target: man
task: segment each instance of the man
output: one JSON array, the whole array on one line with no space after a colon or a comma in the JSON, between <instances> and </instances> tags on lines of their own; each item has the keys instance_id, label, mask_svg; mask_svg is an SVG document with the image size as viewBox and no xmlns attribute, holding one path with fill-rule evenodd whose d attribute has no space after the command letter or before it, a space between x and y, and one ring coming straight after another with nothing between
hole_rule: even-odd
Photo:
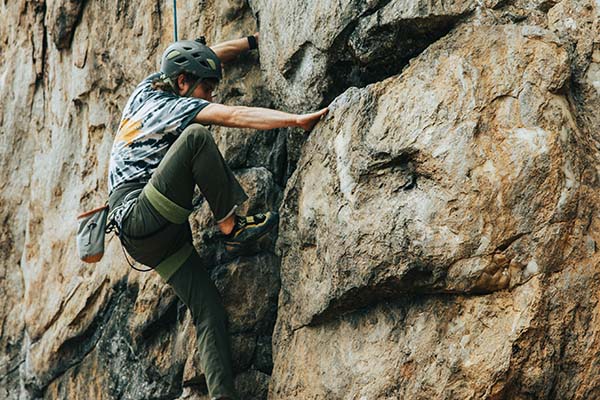
<instances>
[{"instance_id":1,"label":"man","mask_svg":"<svg viewBox=\"0 0 600 400\"><path fill-rule=\"evenodd\" d=\"M248 198L223 159L210 133L203 125L249 128L262 130L297 126L309 131L326 112L326 108L311 114L297 115L264 108L229 106L212 103L212 94L221 77L221 63L233 60L241 53L257 47L258 34L246 38L228 41L210 48L201 40L175 42L168 47L162 56L161 73L151 75L139 84L127 102L111 153L109 172L109 203L113 218L117 223L123 245L134 259L155 269L189 308L196 328L200 357L211 399L238 399L234 388L228 335L226 329L226 316L218 293L192 244L192 238L188 217L191 212L194 187L198 186L208 203L222 233L228 250L236 251L266 235L278 222L277 214L272 212L250 216L237 216L234 210Z\"/></svg>"}]
</instances>

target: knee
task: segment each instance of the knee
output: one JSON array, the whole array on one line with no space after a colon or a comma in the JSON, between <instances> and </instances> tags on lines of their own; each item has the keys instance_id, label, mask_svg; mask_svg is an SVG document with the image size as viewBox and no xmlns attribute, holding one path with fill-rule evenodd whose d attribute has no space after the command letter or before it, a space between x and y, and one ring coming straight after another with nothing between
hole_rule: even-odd
<instances>
[{"instance_id":1,"label":"knee","mask_svg":"<svg viewBox=\"0 0 600 400\"><path fill-rule=\"evenodd\" d=\"M197 148L202 147L208 143L214 143L214 141L211 132L205 127L199 124L190 124L182 133L182 138L189 144Z\"/></svg>"}]
</instances>

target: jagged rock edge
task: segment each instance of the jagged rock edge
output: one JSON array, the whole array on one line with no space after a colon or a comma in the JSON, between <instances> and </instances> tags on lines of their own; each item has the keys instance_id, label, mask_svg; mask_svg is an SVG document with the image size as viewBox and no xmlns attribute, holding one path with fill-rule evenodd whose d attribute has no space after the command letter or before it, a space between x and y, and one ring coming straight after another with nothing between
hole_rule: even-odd
<instances>
[{"instance_id":1,"label":"jagged rock edge","mask_svg":"<svg viewBox=\"0 0 600 400\"><path fill-rule=\"evenodd\" d=\"M423 286L431 289L437 286L443 289L445 276L451 266L461 261L468 259L487 257L502 253L507 250L516 242L524 237L531 236L553 225L562 225L575 222L574 220L549 222L535 231L517 233L504 241L491 252L458 259L443 268L423 269L416 268L410 270L404 275L400 277L392 276L377 282L372 287L370 281L359 287L353 287L329 301L326 307L311 317L308 323L293 327L293 331L305 326L319 326L335 320L346 314L361 310L373 308L382 303L399 301L408 296L425 296L480 297L493 295L499 293L510 292L526 284L536 276L561 272L552 270L536 272L524 280L510 287L493 290L479 290L475 287L467 291L442 290L438 291L428 290L424 291L418 290L418 282L415 288L415 280L412 279L415 274L429 279L433 278L433 282L428 282ZM397 290L403 287L412 287L416 290ZM411 281L410 285L406 286L406 281ZM368 301L360 301L365 297Z\"/></svg>"}]
</instances>

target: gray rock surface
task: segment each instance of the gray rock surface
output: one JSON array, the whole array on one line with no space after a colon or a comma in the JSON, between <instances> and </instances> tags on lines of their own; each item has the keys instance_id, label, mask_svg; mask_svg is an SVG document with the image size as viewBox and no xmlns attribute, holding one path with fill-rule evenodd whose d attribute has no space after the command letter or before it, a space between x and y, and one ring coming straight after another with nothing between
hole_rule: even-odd
<instances>
[{"instance_id":1,"label":"gray rock surface","mask_svg":"<svg viewBox=\"0 0 600 400\"><path fill-rule=\"evenodd\" d=\"M541 311L553 275L578 266L582 252L592 264L597 257L584 246L595 234L586 227L590 210L582 211L580 204L589 202L598 178L585 179L595 173L588 139L578 127L564 92L570 74L568 52L549 31L531 26L474 27L466 25L428 48L400 75L362 89L350 89L334 101L326 121L312 132L284 195L279 240L282 257L282 287L275 340L276 355L271 398L361 398L492 398L541 390L531 383L513 386L503 378L514 368L514 348L528 335ZM597 301L596 283L581 276L588 286L586 293ZM566 390L575 390L564 378L552 376Z\"/></svg>"},{"instance_id":2,"label":"gray rock surface","mask_svg":"<svg viewBox=\"0 0 600 400\"><path fill-rule=\"evenodd\" d=\"M418 0L320 1L209 0L202 2L178 2L179 37L207 36L208 44L260 31L260 51L226 65L218 99L224 103L272 107L300 113L331 103L329 115L309 134L290 128L267 132L211 128L218 144L251 198L240 212L281 209L280 229L264 242L261 253L253 257L231 258L216 240L213 217L201 198L191 219L194 242L223 297L229 315L237 385L244 399L599 399L600 319L599 193L600 125L600 5L592 0ZM17 0L0 4L0 85L4 95L0 101L0 251L0 398L10 400L45 399L208 399L195 348L195 333L188 311L156 274L131 271L115 238L109 240L104 260L92 266L78 262L74 239L76 214L105 202L109 153L122 109L135 84L157 68L159 55L173 37L172 1L108 2Z\"/></svg>"},{"instance_id":3,"label":"gray rock surface","mask_svg":"<svg viewBox=\"0 0 600 400\"><path fill-rule=\"evenodd\" d=\"M280 239L285 266L290 259L284 281L290 289L291 314L300 326L342 305L335 302L368 302L398 291L488 292L517 286L543 270L538 266L563 262L546 251L562 240L560 225L573 215L583 168L576 149L568 145L580 135L564 97L554 94L562 89L569 75L567 55L548 32L531 27L466 27L429 48L401 75L363 89L351 89L334 101L326 122L310 135L297 171L288 184L282 210L283 219ZM508 53L512 56L500 65L496 60Z\"/></svg>"},{"instance_id":4,"label":"gray rock surface","mask_svg":"<svg viewBox=\"0 0 600 400\"><path fill-rule=\"evenodd\" d=\"M400 0L360 1L351 0L310 2L302 1L279 2L275 3L260 0L251 2L254 11L260 18L262 36L261 57L261 67L268 78L268 85L281 102L292 108L312 109L342 93L349 86L370 83L399 72L407 61L445 33L458 21L474 9L478 2L471 0L443 1Z\"/></svg>"},{"instance_id":5,"label":"gray rock surface","mask_svg":"<svg viewBox=\"0 0 600 400\"><path fill-rule=\"evenodd\" d=\"M203 396L202 372L193 365L195 354L194 330L188 314L169 288L154 273L142 274L129 269L115 237L109 240L104 260L94 266L79 263L73 239L76 214L101 204L106 200L106 179L110 149L124 102L138 82L157 68L161 52L172 38L171 4L151 2L111 4L67 1L18 1L0 5L0 19L11 22L0 27L1 85L6 94L0 103L2 187L1 212L3 224L0 241L4 256L1 265L3 303L0 309L0 399L58 398L177 398L186 384ZM258 343L269 343L275 318L279 260L267 251L256 259L212 260L207 266L215 271L224 295L235 287L256 288L258 278L263 296L252 297L246 305L242 332L232 332L238 349L235 362L246 388L266 394L272 361L270 348ZM286 170L286 132L236 132L227 140L221 140L227 133L215 129L214 136L254 200L245 207L277 207ZM203 9L179 2L179 34L187 38L205 34L211 43L256 32L256 22L245 2L206 2ZM238 104L270 105L270 96L264 89L256 56L249 55L234 66L227 65L221 100ZM238 271L246 265L255 275L246 277L243 272L229 276L226 271ZM207 219L207 223L195 232L199 239L214 221ZM199 249L205 258L210 258L210 247ZM244 278L255 283L242 285ZM232 295L231 305L240 299Z\"/></svg>"}]
</instances>

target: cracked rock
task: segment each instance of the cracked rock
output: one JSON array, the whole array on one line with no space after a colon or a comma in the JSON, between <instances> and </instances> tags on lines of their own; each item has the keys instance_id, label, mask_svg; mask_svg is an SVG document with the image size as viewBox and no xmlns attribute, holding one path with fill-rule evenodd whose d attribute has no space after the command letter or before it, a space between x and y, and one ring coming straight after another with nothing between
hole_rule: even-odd
<instances>
[{"instance_id":1,"label":"cracked rock","mask_svg":"<svg viewBox=\"0 0 600 400\"><path fill-rule=\"evenodd\" d=\"M498 378L479 380L476 370L508 371L512 345L532 323L542 291L541 277L565 269L574 250L587 255L588 247L572 243L573 225L578 223L578 205L587 190L579 184L590 154L563 90L570 75L568 51L552 33L536 26L463 26L428 48L401 74L361 89L351 88L335 100L325 121L312 132L284 195L278 247L282 255L282 285L274 344L275 352L272 398L339 398L351 393L358 398L474 398L475 394L508 390ZM486 307L499 301L507 311L495 313ZM434 355L438 361L422 366L423 353ZM481 311L482 325L471 320ZM470 311L464 313L453 307L467 307ZM442 341L443 348L430 350Z\"/></svg>"}]
</instances>

